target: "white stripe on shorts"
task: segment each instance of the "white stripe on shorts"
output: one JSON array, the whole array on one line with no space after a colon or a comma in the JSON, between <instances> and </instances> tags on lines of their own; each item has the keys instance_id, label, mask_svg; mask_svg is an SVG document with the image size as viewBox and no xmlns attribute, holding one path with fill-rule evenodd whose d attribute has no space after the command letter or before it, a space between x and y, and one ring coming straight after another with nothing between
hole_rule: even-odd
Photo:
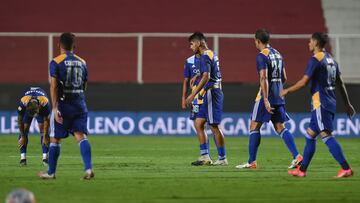
<instances>
[{"instance_id":1,"label":"white stripe on shorts","mask_svg":"<svg viewBox=\"0 0 360 203\"><path fill-rule=\"evenodd\" d=\"M256 116L258 111L260 100L258 101L256 101L254 107L251 120L255 121L256 120Z\"/></svg>"},{"instance_id":2,"label":"white stripe on shorts","mask_svg":"<svg viewBox=\"0 0 360 203\"><path fill-rule=\"evenodd\" d=\"M323 131L324 130L324 126L322 121L321 108L322 107L318 107L316 110L316 115L318 127L319 127L320 131Z\"/></svg>"},{"instance_id":3,"label":"white stripe on shorts","mask_svg":"<svg viewBox=\"0 0 360 203\"><path fill-rule=\"evenodd\" d=\"M51 110L50 123L50 135L48 136L53 137L54 137L55 134L54 129L55 129L54 126L54 114Z\"/></svg>"},{"instance_id":4,"label":"white stripe on shorts","mask_svg":"<svg viewBox=\"0 0 360 203\"><path fill-rule=\"evenodd\" d=\"M214 123L213 116L212 100L211 89L207 91L207 102L208 100L207 104L208 106L207 105L208 109L208 116L209 122L210 124Z\"/></svg>"}]
</instances>

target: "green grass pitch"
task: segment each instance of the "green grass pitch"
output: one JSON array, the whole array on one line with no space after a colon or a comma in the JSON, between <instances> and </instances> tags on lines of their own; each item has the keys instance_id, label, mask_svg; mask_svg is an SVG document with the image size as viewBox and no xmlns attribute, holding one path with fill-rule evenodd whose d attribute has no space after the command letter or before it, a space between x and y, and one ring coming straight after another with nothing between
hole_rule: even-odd
<instances>
[{"instance_id":1,"label":"green grass pitch","mask_svg":"<svg viewBox=\"0 0 360 203\"><path fill-rule=\"evenodd\" d=\"M347 179L334 179L339 167L328 151L325 145L318 138L317 151L311 164L306 178L298 178L290 177L287 173L287 167L291 160L290 155L280 138L263 138L259 151L258 158L259 169L238 171L234 166L247 160L247 138L227 138L226 143L229 166L223 167L213 167L209 166L197 167L190 166L190 162L195 160L198 155L198 145L196 137L151 137L135 136L131 137L113 136L94 136L89 138L92 146L94 171L96 176L93 181L81 181L80 178L83 174L82 163L78 147L73 138L65 139L62 144L56 180L40 180L36 175L38 171L46 169L41 165L41 150L38 136L31 136L29 141L28 156L28 167L19 168L18 164L19 158L17 146L16 136L0 136L0 203L4 200L7 193L15 188L22 187L33 191L39 203L49 202L53 203L60 202L150 202L176 203L185 202L290 202L327 202L360 202L360 139L338 139L344 150L346 156L355 172L355 176ZM304 145L304 139L295 140L302 153ZM216 158L216 149L212 142L211 147L212 156Z\"/></svg>"}]
</instances>

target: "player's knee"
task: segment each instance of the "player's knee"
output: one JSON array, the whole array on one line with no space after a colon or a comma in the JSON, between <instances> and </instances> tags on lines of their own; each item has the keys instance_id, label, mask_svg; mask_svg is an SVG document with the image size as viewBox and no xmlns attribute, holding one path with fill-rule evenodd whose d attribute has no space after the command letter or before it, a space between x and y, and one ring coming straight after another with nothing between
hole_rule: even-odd
<instances>
[{"instance_id":1,"label":"player's knee","mask_svg":"<svg viewBox=\"0 0 360 203\"><path fill-rule=\"evenodd\" d=\"M276 123L275 125L274 123L274 128L278 135L279 134L283 131L283 130L285 127L283 123Z\"/></svg>"},{"instance_id":2,"label":"player's knee","mask_svg":"<svg viewBox=\"0 0 360 203\"><path fill-rule=\"evenodd\" d=\"M310 128L307 129L307 134L313 138L315 138L317 135L317 133Z\"/></svg>"},{"instance_id":3,"label":"player's knee","mask_svg":"<svg viewBox=\"0 0 360 203\"><path fill-rule=\"evenodd\" d=\"M61 140L57 138L52 137L50 140L51 143L59 144Z\"/></svg>"},{"instance_id":4,"label":"player's knee","mask_svg":"<svg viewBox=\"0 0 360 203\"><path fill-rule=\"evenodd\" d=\"M261 127L262 123L260 123L255 121L251 121L250 126L250 131L259 131Z\"/></svg>"},{"instance_id":5,"label":"player's knee","mask_svg":"<svg viewBox=\"0 0 360 203\"><path fill-rule=\"evenodd\" d=\"M322 131L320 133L321 138L323 138L331 136L332 134L330 131L326 130Z\"/></svg>"}]
</instances>

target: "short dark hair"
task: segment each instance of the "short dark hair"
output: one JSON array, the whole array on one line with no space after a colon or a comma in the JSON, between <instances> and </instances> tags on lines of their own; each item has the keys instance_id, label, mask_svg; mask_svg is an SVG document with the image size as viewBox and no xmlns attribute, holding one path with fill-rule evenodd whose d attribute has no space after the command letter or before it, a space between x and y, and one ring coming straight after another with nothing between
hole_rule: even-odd
<instances>
[{"instance_id":1,"label":"short dark hair","mask_svg":"<svg viewBox=\"0 0 360 203\"><path fill-rule=\"evenodd\" d=\"M196 40L200 41L204 41L207 42L207 38L205 36L202 32L194 32L188 39L189 42Z\"/></svg>"},{"instance_id":2,"label":"short dark hair","mask_svg":"<svg viewBox=\"0 0 360 203\"><path fill-rule=\"evenodd\" d=\"M75 44L75 35L73 33L67 32L66 33L62 33L60 37L60 43L65 50L69 51L73 49Z\"/></svg>"},{"instance_id":3,"label":"short dark hair","mask_svg":"<svg viewBox=\"0 0 360 203\"><path fill-rule=\"evenodd\" d=\"M261 40L260 41L264 44L268 44L270 40L270 33L266 30L262 28L263 29L260 29L256 30L255 35L255 39Z\"/></svg>"},{"instance_id":4,"label":"short dark hair","mask_svg":"<svg viewBox=\"0 0 360 203\"><path fill-rule=\"evenodd\" d=\"M40 105L39 101L36 99L31 99L28 103L26 107L26 109L28 112L30 116L32 116L36 114L38 112Z\"/></svg>"},{"instance_id":5,"label":"short dark hair","mask_svg":"<svg viewBox=\"0 0 360 203\"><path fill-rule=\"evenodd\" d=\"M318 46L322 49L325 47L328 41L328 35L325 33L320 32L316 32L312 34L311 38L317 41L318 42Z\"/></svg>"}]
</instances>

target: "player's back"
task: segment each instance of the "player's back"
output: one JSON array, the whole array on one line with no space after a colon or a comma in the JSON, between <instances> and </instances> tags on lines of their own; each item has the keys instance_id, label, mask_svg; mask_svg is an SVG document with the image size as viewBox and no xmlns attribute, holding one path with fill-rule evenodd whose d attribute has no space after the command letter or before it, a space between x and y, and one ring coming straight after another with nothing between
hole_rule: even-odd
<instances>
[{"instance_id":1,"label":"player's back","mask_svg":"<svg viewBox=\"0 0 360 203\"><path fill-rule=\"evenodd\" d=\"M268 68L268 75L269 93L268 97L269 101L272 105L281 105L285 103L284 98L280 97L280 93L283 88L284 72L283 73L284 67L284 63L282 55L275 49L269 46L261 51L258 55L256 61L257 59L257 69L259 73L261 68Z\"/></svg>"},{"instance_id":2,"label":"player's back","mask_svg":"<svg viewBox=\"0 0 360 203\"><path fill-rule=\"evenodd\" d=\"M68 112L87 112L87 109L85 101L85 97L84 93L87 80L87 70L86 63L83 59L71 52L66 53L62 54L55 58L53 60L50 64L50 73L52 77L56 77L58 81L59 107L61 110Z\"/></svg>"},{"instance_id":3,"label":"player's back","mask_svg":"<svg viewBox=\"0 0 360 203\"><path fill-rule=\"evenodd\" d=\"M314 63L314 72L311 78L310 89L312 97L312 108L315 109L321 106L327 110L332 112L336 112L336 95L335 91L337 74L340 74L338 66L336 62L329 53L325 52L319 52L313 56L309 63Z\"/></svg>"}]
</instances>

